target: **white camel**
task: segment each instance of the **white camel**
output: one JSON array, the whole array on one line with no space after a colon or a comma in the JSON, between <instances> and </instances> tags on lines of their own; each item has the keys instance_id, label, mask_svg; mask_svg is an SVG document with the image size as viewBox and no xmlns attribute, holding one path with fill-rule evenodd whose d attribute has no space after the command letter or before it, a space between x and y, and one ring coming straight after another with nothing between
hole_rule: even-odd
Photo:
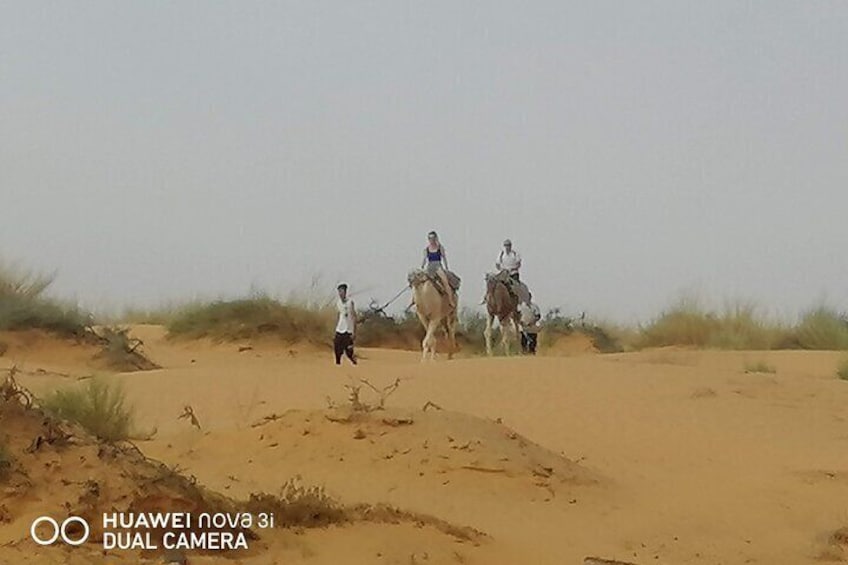
<instances>
[{"instance_id":1,"label":"white camel","mask_svg":"<svg viewBox=\"0 0 848 565\"><path fill-rule=\"evenodd\" d=\"M437 339L435 334L440 327L444 329L449 342L448 358L451 359L457 348L455 334L457 323L457 310L455 306L451 306L449 298L438 290L434 283L424 271L412 271L408 277L408 281L413 291L413 301L418 317L426 332L422 344L422 361L435 359ZM454 292L449 287L445 292Z\"/></svg>"}]
</instances>

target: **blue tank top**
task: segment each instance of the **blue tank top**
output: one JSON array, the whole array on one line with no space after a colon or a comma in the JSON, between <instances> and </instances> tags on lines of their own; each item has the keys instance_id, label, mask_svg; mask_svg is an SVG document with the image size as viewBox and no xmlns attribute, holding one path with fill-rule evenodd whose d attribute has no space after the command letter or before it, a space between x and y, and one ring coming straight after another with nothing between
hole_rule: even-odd
<instances>
[{"instance_id":1,"label":"blue tank top","mask_svg":"<svg viewBox=\"0 0 848 565\"><path fill-rule=\"evenodd\" d=\"M427 252L427 257L429 262L441 262L442 259L441 246L435 251L430 251L429 247L426 248Z\"/></svg>"}]
</instances>

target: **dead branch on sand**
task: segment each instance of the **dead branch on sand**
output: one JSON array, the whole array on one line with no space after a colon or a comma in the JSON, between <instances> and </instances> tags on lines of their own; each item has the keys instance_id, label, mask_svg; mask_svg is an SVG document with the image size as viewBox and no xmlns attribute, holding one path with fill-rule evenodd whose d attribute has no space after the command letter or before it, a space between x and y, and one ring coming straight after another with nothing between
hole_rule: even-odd
<instances>
[{"instance_id":1,"label":"dead branch on sand","mask_svg":"<svg viewBox=\"0 0 848 565\"><path fill-rule=\"evenodd\" d=\"M366 413L384 410L386 401L398 388L400 384L400 378L398 378L391 384L386 386L381 389L376 387L365 378L358 378L358 385L352 378L350 384L346 384L345 387L349 391L348 398L348 406L353 412ZM360 396L363 384L377 394L379 398L377 404L372 404L362 400ZM334 410L340 408L331 397L327 396L326 401L329 409Z\"/></svg>"},{"instance_id":2,"label":"dead branch on sand","mask_svg":"<svg viewBox=\"0 0 848 565\"><path fill-rule=\"evenodd\" d=\"M635 565L634 563L615 560L611 560L603 559L595 557L586 557L584 560L583 565Z\"/></svg>"},{"instance_id":3,"label":"dead branch on sand","mask_svg":"<svg viewBox=\"0 0 848 565\"><path fill-rule=\"evenodd\" d=\"M0 387L0 397L6 402L16 401L23 405L25 409L30 409L34 401L32 394L17 383L15 377L19 370L16 364L7 370L8 374L6 378Z\"/></svg>"},{"instance_id":4,"label":"dead branch on sand","mask_svg":"<svg viewBox=\"0 0 848 565\"><path fill-rule=\"evenodd\" d=\"M386 399L398 389L400 383L400 379L396 378L395 382L387 386L382 389L378 389L365 378L361 378L360 382L370 388L379 395L379 405L373 410L383 410Z\"/></svg>"},{"instance_id":5,"label":"dead branch on sand","mask_svg":"<svg viewBox=\"0 0 848 565\"><path fill-rule=\"evenodd\" d=\"M185 405L183 412L179 417L178 415L178 420L187 419L190 421L191 425L200 430L202 429L199 421L196 416L193 408L189 405Z\"/></svg>"},{"instance_id":6,"label":"dead branch on sand","mask_svg":"<svg viewBox=\"0 0 848 565\"><path fill-rule=\"evenodd\" d=\"M251 428L257 428L278 420L282 417L281 415L275 413L268 415L264 416L260 421L255 422L251 424Z\"/></svg>"},{"instance_id":7,"label":"dead branch on sand","mask_svg":"<svg viewBox=\"0 0 848 565\"><path fill-rule=\"evenodd\" d=\"M386 399L398 389L401 382L399 378L389 385L382 388L378 388L364 378L359 378L357 382L351 377L351 383L344 385L349 392L347 404L340 406L327 395L326 399L329 411L325 416L329 421L341 423L348 423L360 416L369 414L373 412L385 410ZM378 395L378 401L372 404L361 399L362 386L368 387ZM389 419L385 422L389 425L404 425L412 422Z\"/></svg>"},{"instance_id":8,"label":"dead branch on sand","mask_svg":"<svg viewBox=\"0 0 848 565\"><path fill-rule=\"evenodd\" d=\"M433 408L437 410L443 410L443 408L437 404L431 401L427 401L422 408L423 409L421 410L426 412L429 408Z\"/></svg>"}]
</instances>

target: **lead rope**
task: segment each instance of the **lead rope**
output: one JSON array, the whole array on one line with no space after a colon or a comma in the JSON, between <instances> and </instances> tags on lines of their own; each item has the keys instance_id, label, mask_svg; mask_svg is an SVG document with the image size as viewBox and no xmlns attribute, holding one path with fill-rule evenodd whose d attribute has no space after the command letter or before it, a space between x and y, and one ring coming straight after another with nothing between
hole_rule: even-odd
<instances>
[{"instance_id":1,"label":"lead rope","mask_svg":"<svg viewBox=\"0 0 848 565\"><path fill-rule=\"evenodd\" d=\"M393 298L383 305L379 307L373 308L374 311L384 313L384 310L393 303L405 293L410 287L407 285L398 292Z\"/></svg>"}]
</instances>

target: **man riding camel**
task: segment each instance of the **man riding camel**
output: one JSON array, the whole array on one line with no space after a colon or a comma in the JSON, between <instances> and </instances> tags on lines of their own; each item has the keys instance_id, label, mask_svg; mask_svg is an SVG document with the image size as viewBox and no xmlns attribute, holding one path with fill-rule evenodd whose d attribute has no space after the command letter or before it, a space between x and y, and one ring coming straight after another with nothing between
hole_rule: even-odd
<instances>
[{"instance_id":1,"label":"man riding camel","mask_svg":"<svg viewBox=\"0 0 848 565\"><path fill-rule=\"evenodd\" d=\"M495 263L495 267L497 271L506 271L515 282L520 282L521 257L518 251L513 249L511 239L506 239L503 243L503 249L501 250Z\"/></svg>"},{"instance_id":2,"label":"man riding camel","mask_svg":"<svg viewBox=\"0 0 848 565\"><path fill-rule=\"evenodd\" d=\"M520 302L525 303L529 301L529 289L520 279L520 271L522 264L521 254L513 248L510 238L503 241L503 248L499 253L495 263L496 274L505 273L511 280L508 285L511 293L519 298ZM481 303L485 304L485 297Z\"/></svg>"},{"instance_id":3,"label":"man riding camel","mask_svg":"<svg viewBox=\"0 0 848 565\"><path fill-rule=\"evenodd\" d=\"M444 246L440 242L437 233L431 230L428 234L428 243L424 250L421 268L430 275L437 277L440 282L452 308L456 308L456 296L455 292L458 287L458 278L450 273ZM455 279L452 284L451 278Z\"/></svg>"}]
</instances>

